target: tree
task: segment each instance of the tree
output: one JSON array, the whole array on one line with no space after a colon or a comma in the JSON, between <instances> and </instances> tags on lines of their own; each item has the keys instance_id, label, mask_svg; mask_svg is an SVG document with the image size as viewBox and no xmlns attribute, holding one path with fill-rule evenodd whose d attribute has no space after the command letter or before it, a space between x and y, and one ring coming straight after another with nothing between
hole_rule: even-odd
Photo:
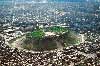
<instances>
[{"instance_id":1,"label":"tree","mask_svg":"<svg viewBox=\"0 0 100 66\"><path fill-rule=\"evenodd\" d=\"M43 30L36 30L31 33L32 38L38 39L42 39L40 38L44 37L45 33L44 34Z\"/></svg>"},{"instance_id":2,"label":"tree","mask_svg":"<svg viewBox=\"0 0 100 66\"><path fill-rule=\"evenodd\" d=\"M58 26L53 26L55 27L51 27L50 26L49 31L57 33L67 32L68 30L69 29Z\"/></svg>"}]
</instances>

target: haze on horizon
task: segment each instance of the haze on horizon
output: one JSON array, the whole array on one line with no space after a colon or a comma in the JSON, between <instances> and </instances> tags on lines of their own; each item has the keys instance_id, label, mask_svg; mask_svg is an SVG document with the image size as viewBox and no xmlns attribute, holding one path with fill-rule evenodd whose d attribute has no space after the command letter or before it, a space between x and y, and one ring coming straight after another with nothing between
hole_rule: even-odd
<instances>
[{"instance_id":1,"label":"haze on horizon","mask_svg":"<svg viewBox=\"0 0 100 66\"><path fill-rule=\"evenodd\" d=\"M58 3L63 2L100 2L100 0L0 0L0 2L13 2L11 1L18 2L30 2L39 3L43 3L56 2L60 2Z\"/></svg>"}]
</instances>

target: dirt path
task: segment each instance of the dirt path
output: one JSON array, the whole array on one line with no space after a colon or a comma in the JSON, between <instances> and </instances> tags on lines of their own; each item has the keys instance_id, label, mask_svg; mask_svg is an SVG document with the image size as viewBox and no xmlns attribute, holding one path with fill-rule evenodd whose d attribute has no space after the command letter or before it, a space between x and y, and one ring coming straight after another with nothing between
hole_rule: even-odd
<instances>
[{"instance_id":1,"label":"dirt path","mask_svg":"<svg viewBox=\"0 0 100 66\"><path fill-rule=\"evenodd\" d=\"M63 48L64 47L60 44L62 43L60 43L56 41L55 41L59 50L62 50Z\"/></svg>"},{"instance_id":2,"label":"dirt path","mask_svg":"<svg viewBox=\"0 0 100 66\"><path fill-rule=\"evenodd\" d=\"M24 38L25 40L25 36L22 37L18 39L12 43L11 42L11 47L14 48L23 49L21 47L21 43L22 45Z\"/></svg>"}]
</instances>

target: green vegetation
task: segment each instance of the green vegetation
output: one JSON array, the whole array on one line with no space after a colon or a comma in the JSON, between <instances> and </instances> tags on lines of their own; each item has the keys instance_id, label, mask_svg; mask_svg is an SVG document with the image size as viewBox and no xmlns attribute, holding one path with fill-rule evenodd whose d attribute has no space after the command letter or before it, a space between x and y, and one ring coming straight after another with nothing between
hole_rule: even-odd
<instances>
[{"instance_id":1,"label":"green vegetation","mask_svg":"<svg viewBox=\"0 0 100 66\"><path fill-rule=\"evenodd\" d=\"M26 38L30 38L31 39L33 38L38 39L42 39L40 38L44 37L45 33L44 34L43 30L36 30L30 33L26 34Z\"/></svg>"},{"instance_id":2,"label":"green vegetation","mask_svg":"<svg viewBox=\"0 0 100 66\"><path fill-rule=\"evenodd\" d=\"M68 29L58 26L53 26L55 27L50 27L49 30L51 32L60 33L64 32L68 32Z\"/></svg>"},{"instance_id":3,"label":"green vegetation","mask_svg":"<svg viewBox=\"0 0 100 66\"><path fill-rule=\"evenodd\" d=\"M48 37L42 38L45 36L45 32L44 34L43 29L39 29L35 30L33 32L29 33L26 34L26 39L23 45L24 48L30 50L49 50L56 49L57 48L56 44L52 38L47 39L49 38Z\"/></svg>"},{"instance_id":4,"label":"green vegetation","mask_svg":"<svg viewBox=\"0 0 100 66\"><path fill-rule=\"evenodd\" d=\"M33 31L32 34L31 32L32 38L36 38L37 39L41 38L45 35L43 31L41 30L35 30L37 31Z\"/></svg>"},{"instance_id":5,"label":"green vegetation","mask_svg":"<svg viewBox=\"0 0 100 66\"><path fill-rule=\"evenodd\" d=\"M43 29L39 29L32 31L34 32L28 33L26 35L26 40L24 41L23 48L30 50L40 50L38 51L43 50L52 50L57 48L57 43L61 44L63 47L66 47L70 45L74 45L74 44L78 43L78 41L77 34L69 29L57 26L53 26L55 27L50 27L47 29L45 30L48 32L54 32L60 36L53 36L45 37L45 33L44 33Z\"/></svg>"},{"instance_id":6,"label":"green vegetation","mask_svg":"<svg viewBox=\"0 0 100 66\"><path fill-rule=\"evenodd\" d=\"M79 41L79 40L76 33L70 30L69 31L61 35L60 35L59 39L64 42L62 43L64 47L67 47L71 45L76 45Z\"/></svg>"}]
</instances>

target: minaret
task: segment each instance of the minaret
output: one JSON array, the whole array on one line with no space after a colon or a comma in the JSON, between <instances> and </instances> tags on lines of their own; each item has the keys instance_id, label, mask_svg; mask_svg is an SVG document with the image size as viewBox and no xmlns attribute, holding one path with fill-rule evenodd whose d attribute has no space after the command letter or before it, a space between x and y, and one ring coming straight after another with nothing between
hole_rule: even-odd
<instances>
[{"instance_id":1,"label":"minaret","mask_svg":"<svg viewBox=\"0 0 100 66\"><path fill-rule=\"evenodd\" d=\"M81 43L84 43L85 42L85 38L84 34L78 34L80 35L80 39Z\"/></svg>"}]
</instances>

